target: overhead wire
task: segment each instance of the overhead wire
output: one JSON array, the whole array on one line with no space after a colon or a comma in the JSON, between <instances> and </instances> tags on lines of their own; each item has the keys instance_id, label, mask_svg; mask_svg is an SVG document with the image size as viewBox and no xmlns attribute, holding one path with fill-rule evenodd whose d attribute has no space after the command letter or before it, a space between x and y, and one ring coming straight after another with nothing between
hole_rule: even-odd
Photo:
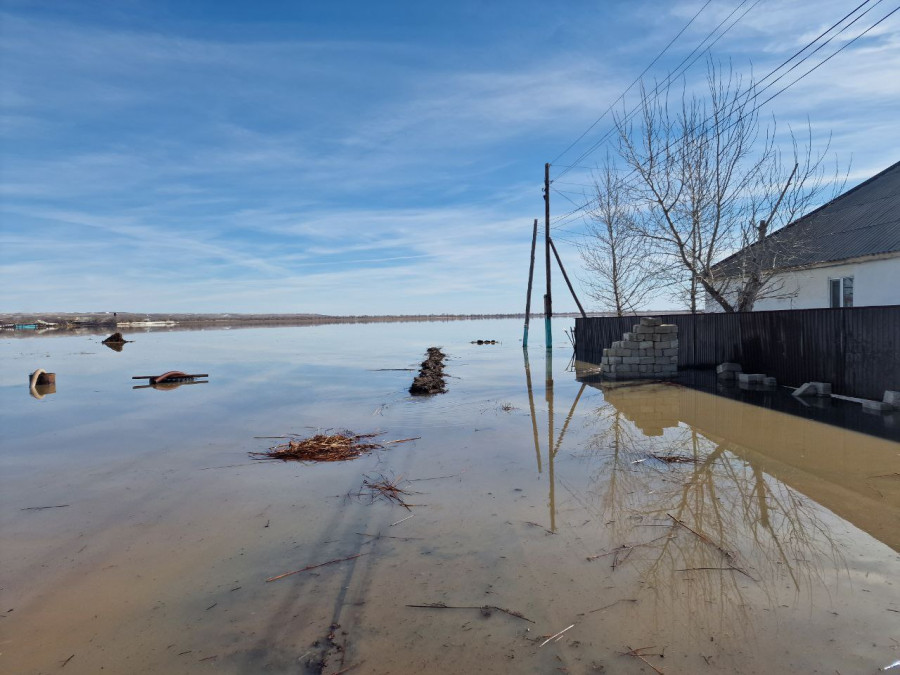
<instances>
[{"instance_id":1,"label":"overhead wire","mask_svg":"<svg viewBox=\"0 0 900 675\"><path fill-rule=\"evenodd\" d=\"M705 9L710 4L712 0L708 0L693 16L644 69L592 124L564 150L555 158L549 163L552 165L569 151L589 133L613 108L647 72L668 50L674 43L690 26Z\"/></svg>"},{"instance_id":2,"label":"overhead wire","mask_svg":"<svg viewBox=\"0 0 900 675\"><path fill-rule=\"evenodd\" d=\"M701 47L742 7L750 0L742 0L685 58L659 83L651 90L650 96L657 96L660 91L686 72L752 10L763 0L756 0L717 37L698 53ZM608 130L592 145L586 150L574 161L572 165L577 165L596 150L614 133L615 126ZM632 118L640 108L640 104L637 104L622 117L625 123ZM567 168L558 174L557 178L564 176L572 168Z\"/></svg>"},{"instance_id":3,"label":"overhead wire","mask_svg":"<svg viewBox=\"0 0 900 675\"><path fill-rule=\"evenodd\" d=\"M851 40L847 42L834 52L771 96L753 107L747 115L753 114L776 97L826 63L900 10L898 6ZM808 54L787 71L760 90L754 93L754 99L800 65L808 60L823 47L848 29L884 0L878 0L875 4L838 31L824 43ZM761 81L766 80L797 56L802 53L872 0L865 0L829 28L825 30L786 60L767 74ZM595 198L560 216L551 221L558 226L571 222L572 216L588 208L597 200ZM726 131L740 122L746 115L744 115L722 131ZM702 122L700 126L710 120L708 118ZM636 169L632 169L629 174L633 174Z\"/></svg>"}]
</instances>

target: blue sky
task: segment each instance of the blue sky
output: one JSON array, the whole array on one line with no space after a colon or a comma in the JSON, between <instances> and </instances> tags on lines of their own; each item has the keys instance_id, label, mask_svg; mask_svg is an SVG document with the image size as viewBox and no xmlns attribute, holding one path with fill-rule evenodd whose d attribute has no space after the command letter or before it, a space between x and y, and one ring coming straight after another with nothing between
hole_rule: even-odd
<instances>
[{"instance_id":1,"label":"blue sky","mask_svg":"<svg viewBox=\"0 0 900 675\"><path fill-rule=\"evenodd\" d=\"M305 312L336 314L523 312L532 219L543 216L542 169L593 123L705 3L701 2L310 2L25 1L0 0L0 182L0 311ZM896 161L900 142L900 11L765 106L783 128L811 123L816 142L827 141L855 184ZM712 56L758 78L859 3L760 0L712 49ZM663 78L741 2L712 0L647 75ZM870 0L871 12L791 75L800 74L896 7L896 2ZM555 235L575 286L583 274L575 246L582 223L576 218ZM610 128L606 117L551 169L554 177ZM553 187L580 204L588 172L571 170ZM553 280L556 311L575 310L560 278ZM685 75L689 89L704 77L703 58ZM552 193L554 216L574 209L564 196ZM602 159L603 147L579 163L591 167Z\"/></svg>"}]
</instances>

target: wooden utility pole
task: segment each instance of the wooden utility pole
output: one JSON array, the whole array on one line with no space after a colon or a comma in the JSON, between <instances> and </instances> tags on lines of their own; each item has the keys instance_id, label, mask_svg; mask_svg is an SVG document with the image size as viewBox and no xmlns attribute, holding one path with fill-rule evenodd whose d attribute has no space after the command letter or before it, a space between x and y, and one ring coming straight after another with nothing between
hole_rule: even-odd
<instances>
[{"instance_id":1,"label":"wooden utility pole","mask_svg":"<svg viewBox=\"0 0 900 675\"><path fill-rule=\"evenodd\" d=\"M545 331L546 350L552 349L551 321L552 317L551 271L550 244L550 196L549 192L550 186L550 181L549 177L550 167L550 163L545 163L544 193L545 207L545 251L546 273L546 293L544 297Z\"/></svg>"},{"instance_id":2,"label":"wooden utility pole","mask_svg":"<svg viewBox=\"0 0 900 675\"><path fill-rule=\"evenodd\" d=\"M523 339L523 349L527 349L528 343L528 336L533 277L535 260L536 242L538 227L538 220L536 217L534 220L529 273L527 289L526 310Z\"/></svg>"}]
</instances>

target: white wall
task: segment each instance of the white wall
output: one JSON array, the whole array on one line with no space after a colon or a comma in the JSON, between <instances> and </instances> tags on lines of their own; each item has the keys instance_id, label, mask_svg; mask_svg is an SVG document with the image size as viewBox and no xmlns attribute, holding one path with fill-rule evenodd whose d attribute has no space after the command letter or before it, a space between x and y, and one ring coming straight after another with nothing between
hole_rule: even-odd
<instances>
[{"instance_id":1,"label":"white wall","mask_svg":"<svg viewBox=\"0 0 900 675\"><path fill-rule=\"evenodd\" d=\"M789 295L793 297L760 299L755 303L754 310L760 311L771 310L825 308L830 306L829 278L854 277L853 306L900 305L900 255L890 258L818 267L785 273L772 281L784 284L778 295ZM706 308L708 312L722 311L718 303L707 297Z\"/></svg>"}]
</instances>

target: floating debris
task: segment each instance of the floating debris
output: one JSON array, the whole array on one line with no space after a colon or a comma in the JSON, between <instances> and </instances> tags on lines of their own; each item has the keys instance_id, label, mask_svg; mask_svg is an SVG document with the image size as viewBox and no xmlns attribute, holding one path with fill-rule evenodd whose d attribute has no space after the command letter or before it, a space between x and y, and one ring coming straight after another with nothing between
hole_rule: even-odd
<instances>
[{"instance_id":1,"label":"floating debris","mask_svg":"<svg viewBox=\"0 0 900 675\"><path fill-rule=\"evenodd\" d=\"M208 377L208 374L188 374L181 371L169 371L161 375L155 376L133 376L132 379L147 379L151 385L167 383L189 382L198 378Z\"/></svg>"},{"instance_id":2,"label":"floating debris","mask_svg":"<svg viewBox=\"0 0 900 675\"><path fill-rule=\"evenodd\" d=\"M535 622L517 611L492 605L470 606L456 606L448 605L442 602L421 604L407 604L406 607L414 608L433 609L466 609L471 610L475 609L480 610L482 616L487 617L491 616L492 611L495 610L523 620L531 623Z\"/></svg>"},{"instance_id":3,"label":"floating debris","mask_svg":"<svg viewBox=\"0 0 900 675\"><path fill-rule=\"evenodd\" d=\"M408 496L412 493L400 487L401 478L397 478L391 479L381 475L376 479L367 476L363 482L363 487L358 495L362 496L362 491L366 489L373 502L379 498L385 499L386 501L398 504L409 510L412 505L405 502L403 497Z\"/></svg>"},{"instance_id":4,"label":"floating debris","mask_svg":"<svg viewBox=\"0 0 900 675\"><path fill-rule=\"evenodd\" d=\"M317 434L307 439L292 439L286 443L277 445L263 452L249 452L251 458L263 460L301 461L322 462L347 461L358 457L363 454L375 449L381 449L384 444L368 441L382 434L377 433L363 434L356 434L346 431L341 433L327 434Z\"/></svg>"},{"instance_id":5,"label":"floating debris","mask_svg":"<svg viewBox=\"0 0 900 675\"><path fill-rule=\"evenodd\" d=\"M121 332L115 332L100 343L117 352L122 352L125 344L131 341L125 339Z\"/></svg>"},{"instance_id":6,"label":"floating debris","mask_svg":"<svg viewBox=\"0 0 900 675\"><path fill-rule=\"evenodd\" d=\"M495 340L487 340L477 339L479 340L474 340L470 342L470 344L485 345L492 345L499 344L499 341Z\"/></svg>"},{"instance_id":7,"label":"floating debris","mask_svg":"<svg viewBox=\"0 0 900 675\"><path fill-rule=\"evenodd\" d=\"M427 349L428 358L421 365L420 373L414 380L409 390L410 394L415 395L429 395L446 392L446 386L443 373L443 362L446 356L438 347L431 347Z\"/></svg>"},{"instance_id":8,"label":"floating debris","mask_svg":"<svg viewBox=\"0 0 900 675\"><path fill-rule=\"evenodd\" d=\"M253 459L270 460L327 462L352 460L374 449L381 449L385 446L418 440L422 437L414 437L381 442L362 441L380 436L383 432L364 434L354 434L348 431L331 434L318 434L305 439L291 439L286 443L277 445L263 452L248 452Z\"/></svg>"},{"instance_id":9,"label":"floating debris","mask_svg":"<svg viewBox=\"0 0 900 675\"><path fill-rule=\"evenodd\" d=\"M673 455L651 454L650 456L658 461L670 464L681 463L696 463L697 459L696 458L684 455Z\"/></svg>"}]
</instances>

